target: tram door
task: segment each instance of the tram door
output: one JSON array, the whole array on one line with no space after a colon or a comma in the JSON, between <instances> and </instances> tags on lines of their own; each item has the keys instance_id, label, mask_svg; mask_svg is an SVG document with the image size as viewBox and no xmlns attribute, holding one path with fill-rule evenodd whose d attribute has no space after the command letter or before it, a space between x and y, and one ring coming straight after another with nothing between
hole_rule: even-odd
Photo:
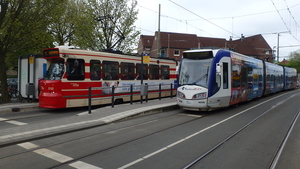
<instances>
[{"instance_id":1,"label":"tram door","mask_svg":"<svg viewBox=\"0 0 300 169\"><path fill-rule=\"evenodd\" d=\"M208 106L213 109L214 108L226 107L229 105L230 99L231 90L230 71L230 58L228 57L223 57L218 64L219 70L217 70L217 72L219 71L219 73L216 74L216 82L218 85L218 91L208 98Z\"/></svg>"}]
</instances>

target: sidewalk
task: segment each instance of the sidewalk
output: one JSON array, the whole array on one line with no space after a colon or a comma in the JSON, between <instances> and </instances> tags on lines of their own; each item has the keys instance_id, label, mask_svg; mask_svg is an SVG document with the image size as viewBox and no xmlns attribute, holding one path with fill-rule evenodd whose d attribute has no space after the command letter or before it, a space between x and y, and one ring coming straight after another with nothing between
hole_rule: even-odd
<instances>
[{"instance_id":1,"label":"sidewalk","mask_svg":"<svg viewBox=\"0 0 300 169\"><path fill-rule=\"evenodd\" d=\"M0 146L16 143L28 141L32 139L45 137L45 136L61 134L64 133L78 130L80 129L94 127L103 125L122 119L144 113L152 113L161 112L165 110L178 109L179 108L176 102L176 97L171 98L164 98L161 100L150 100L141 104L140 102L133 103L132 105L126 104L117 105L113 108L110 106L92 110L91 114L88 114L88 111L69 117L47 122L34 124L28 124L19 126L15 126L7 129L1 129L0 136ZM38 103L10 103L6 104L0 104L0 118L3 112L23 111L27 110L38 109Z\"/></svg>"},{"instance_id":2,"label":"sidewalk","mask_svg":"<svg viewBox=\"0 0 300 169\"><path fill-rule=\"evenodd\" d=\"M37 109L39 109L38 104L37 102L31 103L14 102L10 102L12 103L1 103L0 106L0 117L2 113L19 112L32 110Z\"/></svg>"}]
</instances>

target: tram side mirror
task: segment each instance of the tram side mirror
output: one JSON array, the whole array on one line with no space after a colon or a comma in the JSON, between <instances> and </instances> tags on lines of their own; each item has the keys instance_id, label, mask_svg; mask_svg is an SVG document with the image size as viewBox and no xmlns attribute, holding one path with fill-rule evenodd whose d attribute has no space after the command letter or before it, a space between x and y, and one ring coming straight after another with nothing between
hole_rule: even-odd
<instances>
[{"instance_id":1,"label":"tram side mirror","mask_svg":"<svg viewBox=\"0 0 300 169\"><path fill-rule=\"evenodd\" d=\"M216 72L219 76L221 73L221 65L218 63L217 63L216 68Z\"/></svg>"}]
</instances>

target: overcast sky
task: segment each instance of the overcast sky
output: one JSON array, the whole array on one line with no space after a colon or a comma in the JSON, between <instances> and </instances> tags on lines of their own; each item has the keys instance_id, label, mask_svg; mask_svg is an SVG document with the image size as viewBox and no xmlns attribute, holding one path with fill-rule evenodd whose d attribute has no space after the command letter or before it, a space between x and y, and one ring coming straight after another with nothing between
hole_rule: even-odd
<instances>
[{"instance_id":1,"label":"overcast sky","mask_svg":"<svg viewBox=\"0 0 300 169\"><path fill-rule=\"evenodd\" d=\"M300 0L252 0L248 1L242 0L160 0L137 0L139 12L136 24L137 29L140 30L143 35L154 35L154 32L158 30L158 18L159 4L161 4L161 19L160 30L163 32L173 32L195 34L199 36L207 37L224 38L228 40L231 35L234 39L238 39L242 34L247 37L258 34L262 34L272 49L277 47L277 33L280 33L279 42L279 51L280 61L288 58L289 53L300 49L300 46L294 47L289 46L300 45Z\"/></svg>"}]
</instances>

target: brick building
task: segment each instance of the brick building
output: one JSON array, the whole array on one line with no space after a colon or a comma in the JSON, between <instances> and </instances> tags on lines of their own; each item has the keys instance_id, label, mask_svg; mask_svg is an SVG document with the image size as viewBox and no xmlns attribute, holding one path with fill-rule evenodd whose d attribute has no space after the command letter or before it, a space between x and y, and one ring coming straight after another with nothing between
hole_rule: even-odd
<instances>
[{"instance_id":1,"label":"brick building","mask_svg":"<svg viewBox=\"0 0 300 169\"><path fill-rule=\"evenodd\" d=\"M226 39L219 38L199 37L195 34L189 34L166 32L160 32L160 52L158 52L158 32L156 32L154 36L142 35L141 34L138 46L138 54L147 53L153 58L157 57L168 58L179 60L181 59L183 51L193 49L204 49L202 48L216 49L220 48L227 49L246 55L250 56L271 62L273 62L273 52L271 48L265 40L262 35L258 35L247 37L241 36L241 38L237 40L231 40L227 41Z\"/></svg>"}]
</instances>

